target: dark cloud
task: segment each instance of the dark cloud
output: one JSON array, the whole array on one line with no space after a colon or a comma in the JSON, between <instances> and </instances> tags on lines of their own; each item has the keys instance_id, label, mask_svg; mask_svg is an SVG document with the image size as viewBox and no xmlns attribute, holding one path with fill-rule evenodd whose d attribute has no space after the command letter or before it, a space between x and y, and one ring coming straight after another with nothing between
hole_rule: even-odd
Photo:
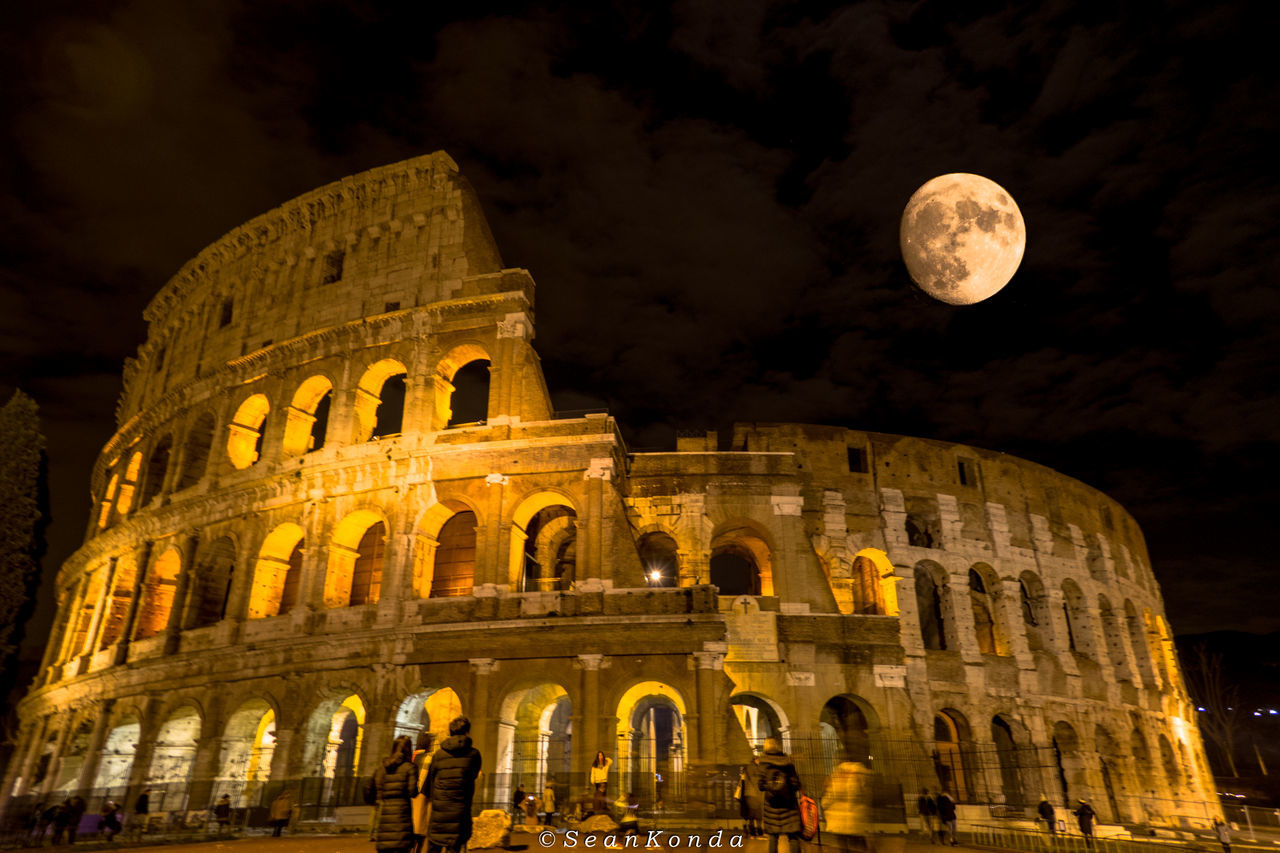
<instances>
[{"instance_id":1,"label":"dark cloud","mask_svg":"<svg viewBox=\"0 0 1280 853\"><path fill-rule=\"evenodd\" d=\"M19 383L38 397L50 431L56 521L51 566L74 548L87 522L84 490L95 449L109 436L121 361L144 339L141 308L186 259L227 230L293 196L353 172L443 147L478 189L506 261L538 279L538 345L557 406L569 409L610 405L636 447L669 443L676 428L721 428L733 419L826 422L968 442L1028 457L1101 487L1129 506L1145 529L1175 627L1203 631L1235 624L1221 592L1265 566L1258 533L1280 469L1277 340L1280 179L1275 163L1280 72L1263 62L1278 11L1244 4L1163 3L1157 15L1064 2L1000 5L877 2L813 4L676 2L668 7L506 5L480 12L419 3L390 13L360 2L181 3L123 0L95 5L41 4L15 9L0 42L10 134L0 142L0 223L6 260L0 285L0 393ZM930 301L911 286L898 256L898 216L912 191L947 171L975 171L1001 183L1019 202L1031 235L1022 269L1005 292L961 310ZM1252 627L1280 627L1261 614Z\"/></svg>"}]
</instances>

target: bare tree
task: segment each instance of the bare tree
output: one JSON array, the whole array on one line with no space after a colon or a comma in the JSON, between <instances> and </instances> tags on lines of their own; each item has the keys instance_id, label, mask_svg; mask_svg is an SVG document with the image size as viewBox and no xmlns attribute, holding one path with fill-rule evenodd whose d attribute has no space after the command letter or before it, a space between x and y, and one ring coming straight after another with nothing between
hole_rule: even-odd
<instances>
[{"instance_id":1,"label":"bare tree","mask_svg":"<svg viewBox=\"0 0 1280 853\"><path fill-rule=\"evenodd\" d=\"M1234 756L1234 744L1239 706L1239 690L1237 684L1228 684L1223 672L1221 653L1211 653L1204 642L1195 646L1195 656L1192 666L1184 668L1192 695L1198 707L1205 711L1199 715L1200 730L1222 753L1232 777L1239 777Z\"/></svg>"}]
</instances>

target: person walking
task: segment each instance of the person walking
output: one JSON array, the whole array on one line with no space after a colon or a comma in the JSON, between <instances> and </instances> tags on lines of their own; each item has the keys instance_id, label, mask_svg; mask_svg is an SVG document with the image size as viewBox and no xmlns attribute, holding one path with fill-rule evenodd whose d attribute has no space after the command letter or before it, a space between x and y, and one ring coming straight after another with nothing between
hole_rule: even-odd
<instances>
[{"instance_id":1,"label":"person walking","mask_svg":"<svg viewBox=\"0 0 1280 853\"><path fill-rule=\"evenodd\" d=\"M1056 813L1054 807L1049 801L1046 795L1043 794L1037 807L1037 812L1039 819L1045 821L1048 833L1052 836L1056 834Z\"/></svg>"},{"instance_id":2,"label":"person walking","mask_svg":"<svg viewBox=\"0 0 1280 853\"><path fill-rule=\"evenodd\" d=\"M753 756L752 762L745 767L743 782L742 803L747 835L752 838L763 837L764 833L762 825L763 808L764 804L760 783L762 773L759 756Z\"/></svg>"},{"instance_id":3,"label":"person walking","mask_svg":"<svg viewBox=\"0 0 1280 853\"><path fill-rule=\"evenodd\" d=\"M213 808L213 815L218 824L218 834L220 835L227 831L231 817L231 802L229 794L223 793Z\"/></svg>"},{"instance_id":4,"label":"person walking","mask_svg":"<svg viewBox=\"0 0 1280 853\"><path fill-rule=\"evenodd\" d=\"M450 853L461 853L472 833L471 811L476 781L482 766L482 757L472 744L469 719L460 715L449 723L449 735L432 757L427 779L431 808L427 837L428 849L433 852L441 850Z\"/></svg>"},{"instance_id":5,"label":"person walking","mask_svg":"<svg viewBox=\"0 0 1280 853\"><path fill-rule=\"evenodd\" d=\"M1081 834L1085 837L1086 846L1091 849L1094 841L1094 821L1096 814L1094 810L1086 800L1078 799L1078 806L1073 813L1076 816Z\"/></svg>"},{"instance_id":6,"label":"person walking","mask_svg":"<svg viewBox=\"0 0 1280 853\"><path fill-rule=\"evenodd\" d=\"M269 815L273 828L272 837L280 837L283 829L291 820L293 808L293 796L292 791L286 788L274 799L270 808Z\"/></svg>"},{"instance_id":7,"label":"person walking","mask_svg":"<svg viewBox=\"0 0 1280 853\"><path fill-rule=\"evenodd\" d=\"M412 816L415 839L414 853L421 853L426 839L430 810L430 798L426 783L431 761L434 736L430 731L419 732L413 757L418 788L418 792L412 801Z\"/></svg>"},{"instance_id":8,"label":"person walking","mask_svg":"<svg viewBox=\"0 0 1280 853\"><path fill-rule=\"evenodd\" d=\"M783 750L779 741L772 737L765 740L763 753L760 759L761 774L759 784L763 802L762 827L769 840L767 853L778 853L779 837L787 836L789 853L800 853L797 841L802 828L798 797L802 785L793 763Z\"/></svg>"},{"instance_id":9,"label":"person walking","mask_svg":"<svg viewBox=\"0 0 1280 853\"><path fill-rule=\"evenodd\" d=\"M957 846L957 815L955 802L946 791L940 791L935 800L937 815L942 828L939 833L939 843L948 843L952 846Z\"/></svg>"},{"instance_id":10,"label":"person walking","mask_svg":"<svg viewBox=\"0 0 1280 853\"><path fill-rule=\"evenodd\" d=\"M844 851L864 851L870 849L867 838L871 825L872 776L870 771L863 763L846 761L839 764L825 784L821 799L822 812L825 819L824 829L834 841L834 848Z\"/></svg>"},{"instance_id":11,"label":"person walking","mask_svg":"<svg viewBox=\"0 0 1280 853\"><path fill-rule=\"evenodd\" d=\"M111 842L122 827L119 816L120 808L115 802L108 798L104 802L100 811L99 830L103 832L106 841Z\"/></svg>"},{"instance_id":12,"label":"person walking","mask_svg":"<svg viewBox=\"0 0 1280 853\"><path fill-rule=\"evenodd\" d=\"M412 815L412 800L418 792L417 778L412 758L412 739L402 734L394 739L390 753L366 784L366 799L373 798L379 805L375 842L376 849L390 853L409 853L415 846Z\"/></svg>"},{"instance_id":13,"label":"person walking","mask_svg":"<svg viewBox=\"0 0 1280 853\"><path fill-rule=\"evenodd\" d=\"M1221 820L1215 819L1213 822L1213 829L1216 836L1223 849L1224 853L1231 853L1231 840L1230 827Z\"/></svg>"},{"instance_id":14,"label":"person walking","mask_svg":"<svg viewBox=\"0 0 1280 853\"><path fill-rule=\"evenodd\" d=\"M928 834L930 844L938 839L938 822L936 801L927 788L922 789L917 801L917 811L921 818L923 828Z\"/></svg>"}]
</instances>

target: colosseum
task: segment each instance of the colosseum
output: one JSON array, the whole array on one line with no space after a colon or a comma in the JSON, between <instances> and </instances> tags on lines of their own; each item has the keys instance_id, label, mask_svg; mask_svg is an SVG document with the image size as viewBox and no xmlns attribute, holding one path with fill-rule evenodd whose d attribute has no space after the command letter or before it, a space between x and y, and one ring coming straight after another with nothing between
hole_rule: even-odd
<instances>
[{"instance_id":1,"label":"colosseum","mask_svg":"<svg viewBox=\"0 0 1280 853\"><path fill-rule=\"evenodd\" d=\"M1141 532L1124 508L1092 488L1026 460L947 442L827 426L749 423L722 434L682 435L668 452L632 452L608 413L554 412L534 347L534 281L526 270L505 268L474 192L444 152L347 177L289 202L227 234L186 264L147 306L148 338L126 365L116 425L92 472L93 511L84 542L56 578L57 615L35 683L20 707L19 746L3 784L10 817L79 792L94 811L105 797L131 806L149 788L152 822L196 823L225 792L245 825L260 824L279 791L292 791L298 828L364 825L368 812L357 790L398 733L441 732L456 713L469 715L485 767L477 809L554 780L563 808L581 796L597 750L612 758L608 796L635 791L647 820L731 818L738 772L766 736L779 736L812 791L840 761L862 761L874 771L874 820L890 831L914 826L919 789L947 789L960 805L960 827L1028 820L1043 792L1059 807L1087 797L1105 825L1202 826L1221 813Z\"/></svg>"}]
</instances>

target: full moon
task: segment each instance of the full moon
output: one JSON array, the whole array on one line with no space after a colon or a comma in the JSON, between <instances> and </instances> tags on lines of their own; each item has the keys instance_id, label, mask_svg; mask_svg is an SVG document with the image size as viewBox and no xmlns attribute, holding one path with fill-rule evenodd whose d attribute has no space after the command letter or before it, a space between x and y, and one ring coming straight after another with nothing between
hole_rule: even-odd
<instances>
[{"instance_id":1,"label":"full moon","mask_svg":"<svg viewBox=\"0 0 1280 853\"><path fill-rule=\"evenodd\" d=\"M900 246L907 269L915 283L927 294L941 301L956 305L974 304L993 295L1006 285L1019 267L1025 248L1025 225L1021 214L1011 195L991 180L974 174L952 173L934 178L919 188L908 201L900 224Z\"/></svg>"}]
</instances>

